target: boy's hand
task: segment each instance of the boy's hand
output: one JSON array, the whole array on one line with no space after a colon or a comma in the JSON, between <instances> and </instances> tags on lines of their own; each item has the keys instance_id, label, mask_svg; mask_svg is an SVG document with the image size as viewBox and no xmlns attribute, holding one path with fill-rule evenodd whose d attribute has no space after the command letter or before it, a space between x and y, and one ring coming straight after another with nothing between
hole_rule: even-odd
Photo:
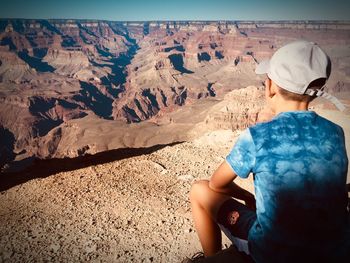
<instances>
[{"instance_id":1,"label":"boy's hand","mask_svg":"<svg viewBox=\"0 0 350 263\"><path fill-rule=\"evenodd\" d=\"M231 196L231 197L239 199L244 201L247 207L255 211L256 209L255 198L253 194L242 188L233 182L233 181L237 176L229 165L225 160L214 173L209 182L209 188L214 191L220 193Z\"/></svg>"}]
</instances>

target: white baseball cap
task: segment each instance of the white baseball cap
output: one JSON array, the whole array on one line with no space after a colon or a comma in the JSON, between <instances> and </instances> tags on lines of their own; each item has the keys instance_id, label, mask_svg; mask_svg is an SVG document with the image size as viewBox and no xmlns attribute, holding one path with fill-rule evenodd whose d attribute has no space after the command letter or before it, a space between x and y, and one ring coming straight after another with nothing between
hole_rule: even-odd
<instances>
[{"instance_id":1,"label":"white baseball cap","mask_svg":"<svg viewBox=\"0 0 350 263\"><path fill-rule=\"evenodd\" d=\"M317 89L308 89L309 84L314 81L321 78L329 79L331 69L331 61L327 55L316 43L303 40L299 40L290 43L277 50L273 55L270 60L265 60L259 63L255 71L258 74L267 74L269 78L273 80L279 87L296 94L306 94L312 96L324 97L334 103L337 108L342 111L345 109L344 105L335 97L323 91L324 87Z\"/></svg>"}]
</instances>

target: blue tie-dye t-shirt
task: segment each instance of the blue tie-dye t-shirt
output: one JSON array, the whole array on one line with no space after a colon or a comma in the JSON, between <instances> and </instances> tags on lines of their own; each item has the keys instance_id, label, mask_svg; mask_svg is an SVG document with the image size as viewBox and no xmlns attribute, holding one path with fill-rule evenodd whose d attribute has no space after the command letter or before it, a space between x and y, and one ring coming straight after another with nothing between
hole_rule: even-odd
<instances>
[{"instance_id":1,"label":"blue tie-dye t-shirt","mask_svg":"<svg viewBox=\"0 0 350 263\"><path fill-rule=\"evenodd\" d=\"M305 262L305 253L312 258L315 252L323 259L336 253L340 258L349 253L345 250L339 252L340 247L350 236L344 234L348 223L346 182L348 162L345 146L344 135L342 128L335 124L311 111L292 111L281 113L268 122L258 124L245 130L240 136L226 160L238 176L245 178L253 172L256 199L257 219L249 233L249 248L252 256L256 262Z\"/></svg>"}]
</instances>

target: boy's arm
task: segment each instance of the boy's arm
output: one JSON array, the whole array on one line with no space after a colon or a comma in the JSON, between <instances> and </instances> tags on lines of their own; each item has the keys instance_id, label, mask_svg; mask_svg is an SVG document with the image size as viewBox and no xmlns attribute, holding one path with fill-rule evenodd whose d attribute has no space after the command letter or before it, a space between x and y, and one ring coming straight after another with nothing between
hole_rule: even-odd
<instances>
[{"instance_id":1,"label":"boy's arm","mask_svg":"<svg viewBox=\"0 0 350 263\"><path fill-rule=\"evenodd\" d=\"M209 182L209 186L213 191L228 195L241 200L245 201L246 205L251 208L255 210L255 200L254 195L242 188L237 185L233 181L237 176L232 169L228 163L224 161L213 174Z\"/></svg>"}]
</instances>

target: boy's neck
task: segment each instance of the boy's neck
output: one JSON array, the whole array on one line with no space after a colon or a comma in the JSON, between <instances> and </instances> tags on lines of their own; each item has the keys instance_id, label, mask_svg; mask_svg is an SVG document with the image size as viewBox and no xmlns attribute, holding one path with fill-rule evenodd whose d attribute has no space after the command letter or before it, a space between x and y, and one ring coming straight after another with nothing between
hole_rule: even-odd
<instances>
[{"instance_id":1,"label":"boy's neck","mask_svg":"<svg viewBox=\"0 0 350 263\"><path fill-rule=\"evenodd\" d=\"M275 113L276 115L282 112L293 111L306 111L308 110L309 102L294 101L288 100L284 100L284 99L275 104Z\"/></svg>"}]
</instances>

